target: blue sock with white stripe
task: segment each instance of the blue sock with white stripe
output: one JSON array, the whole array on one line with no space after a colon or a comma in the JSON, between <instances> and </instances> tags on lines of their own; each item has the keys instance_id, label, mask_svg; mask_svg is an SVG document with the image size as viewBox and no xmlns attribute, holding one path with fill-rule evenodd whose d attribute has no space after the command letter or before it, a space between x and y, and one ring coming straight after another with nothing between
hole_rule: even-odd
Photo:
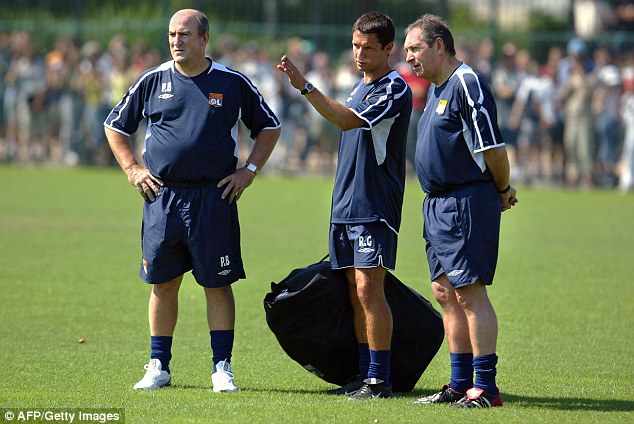
<instances>
[{"instance_id":1,"label":"blue sock with white stripe","mask_svg":"<svg viewBox=\"0 0 634 424\"><path fill-rule=\"evenodd\" d=\"M498 389L496 385L496 367L498 360L497 354L488 354L490 355L476 356L473 360L473 364L475 371L475 382L474 387L481 388L488 394L494 396L498 395Z\"/></svg>"},{"instance_id":2,"label":"blue sock with white stripe","mask_svg":"<svg viewBox=\"0 0 634 424\"><path fill-rule=\"evenodd\" d=\"M151 336L151 359L158 359L161 361L162 369L163 370L169 373L170 372L169 363L172 357L171 350L173 336Z\"/></svg>"}]
</instances>

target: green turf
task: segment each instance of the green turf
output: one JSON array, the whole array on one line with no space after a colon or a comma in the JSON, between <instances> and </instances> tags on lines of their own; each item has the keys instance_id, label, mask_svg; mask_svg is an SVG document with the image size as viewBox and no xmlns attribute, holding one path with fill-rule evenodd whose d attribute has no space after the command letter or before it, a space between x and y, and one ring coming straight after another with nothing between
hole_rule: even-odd
<instances>
[{"instance_id":1,"label":"green turf","mask_svg":"<svg viewBox=\"0 0 634 424\"><path fill-rule=\"evenodd\" d=\"M210 388L210 355L202 291L189 275L182 288L179 321L174 340L173 387L149 393L137 393L130 388L141 377L148 355L147 286L136 277L140 255L139 236L142 201L118 169L74 170L4 167L0 169L0 408L123 408L128 423L422 423L489 422L493 423L574 422L634 422L633 322L634 314L634 196L605 191L519 190L520 205L503 215L500 260L494 286L489 291L500 321L498 382L506 405L496 410L454 411L442 406L413 405L414 398L438 389L449 378L446 343L411 393L375 402L353 402L319 393L333 387L308 373L285 355L266 325L262 301L272 282L282 279L291 269L320 259L326 252L332 178L280 178L261 175L240 201L243 249L248 278L234 286L237 302L237 328L233 364L240 393L215 395ZM415 180L408 180L396 275L431 300L421 232L420 205L423 197Z\"/></svg>"}]
</instances>

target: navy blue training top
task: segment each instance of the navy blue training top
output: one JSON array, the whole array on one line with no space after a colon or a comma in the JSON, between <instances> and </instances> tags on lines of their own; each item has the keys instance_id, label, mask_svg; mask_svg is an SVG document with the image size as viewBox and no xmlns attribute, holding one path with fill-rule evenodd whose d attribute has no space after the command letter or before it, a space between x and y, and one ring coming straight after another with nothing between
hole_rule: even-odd
<instances>
[{"instance_id":1,"label":"navy blue training top","mask_svg":"<svg viewBox=\"0 0 634 424\"><path fill-rule=\"evenodd\" d=\"M432 84L428 94L428 100L423 114L418 124L418 132L416 154L416 168L419 181L424 192L434 194L445 192L454 188L479 182L492 181L492 177L484 160L483 151L502 146L504 142L497 124L497 113L494 98L490 88L484 80L469 65L461 64L445 83L438 87Z\"/></svg>"},{"instance_id":2,"label":"navy blue training top","mask_svg":"<svg viewBox=\"0 0 634 424\"><path fill-rule=\"evenodd\" d=\"M366 123L361 127L341 132L338 153L338 161L332 201L331 224L350 224L383 221L394 231L398 232L400 226L405 180L405 154L407 134L412 106L412 96L410 88L397 72L392 71L385 76L367 84L362 80L356 83L345 104Z\"/></svg>"},{"instance_id":3,"label":"navy blue training top","mask_svg":"<svg viewBox=\"0 0 634 424\"><path fill-rule=\"evenodd\" d=\"M143 158L151 174L169 182L188 183L219 180L235 171L238 157L237 133L240 119L249 130L251 138L255 138L263 129L280 128L279 120L265 102L255 86L242 74L208 59L212 65L201 74L193 77L186 76L177 71L173 61L166 62L141 74L121 100L110 113L104 123L106 127L128 136L136 131L141 120L147 117L148 122L143 151Z\"/></svg>"}]
</instances>

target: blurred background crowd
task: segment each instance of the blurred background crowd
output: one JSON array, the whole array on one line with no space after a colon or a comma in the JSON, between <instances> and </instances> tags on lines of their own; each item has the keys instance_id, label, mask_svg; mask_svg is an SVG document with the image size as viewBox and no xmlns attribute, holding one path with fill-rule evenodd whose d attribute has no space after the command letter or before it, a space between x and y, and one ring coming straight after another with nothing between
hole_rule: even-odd
<instances>
[{"instance_id":1,"label":"blurred background crowd","mask_svg":"<svg viewBox=\"0 0 634 424\"><path fill-rule=\"evenodd\" d=\"M486 36L459 42L457 57L481 73L491 85L497 100L499 124L513 160L513 181L524 185L619 188L625 191L634 189L634 41L630 36L630 43L611 43L609 38L595 37L602 29L585 22L580 14L575 30L565 41L547 43L546 52L535 46L527 48L510 41L495 42ZM115 165L103 133L103 120L140 73L169 59L169 51L130 39L122 32L104 39L90 39L81 43L69 36L56 36L45 50L36 48L31 31L14 30L0 33L0 162L69 166L86 165ZM281 52L272 52L260 41L240 39L230 32L212 34L208 55L218 62L242 72L250 78L282 121L283 132L277 148L267 166L267 172L294 173L330 173L334 171L339 131L315 112L275 67ZM307 36L283 37L280 50L300 66L312 83L327 95L343 103L360 75L356 70L350 48L337 52L323 50ZM414 108L408 143L408 169L412 174L417 121L423 111L429 84L414 75L405 60L403 48L398 45L392 58L394 68L409 82L414 94ZM617 8L608 6L598 24L616 19ZM624 2L630 7L617 12L631 14L619 18L634 24L634 4ZM140 128L135 137L135 148L141 153L145 129ZM242 139L241 146L248 147L249 139Z\"/></svg>"}]
</instances>

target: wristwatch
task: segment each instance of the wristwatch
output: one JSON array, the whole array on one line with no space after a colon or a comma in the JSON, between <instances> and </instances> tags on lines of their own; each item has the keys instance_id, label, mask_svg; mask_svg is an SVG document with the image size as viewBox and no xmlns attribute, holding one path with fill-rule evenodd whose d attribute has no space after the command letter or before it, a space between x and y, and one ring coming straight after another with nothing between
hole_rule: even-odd
<instances>
[{"instance_id":1,"label":"wristwatch","mask_svg":"<svg viewBox=\"0 0 634 424\"><path fill-rule=\"evenodd\" d=\"M505 194L510 191L511 187L510 183L506 188L502 190L498 190L498 193L501 194Z\"/></svg>"},{"instance_id":2,"label":"wristwatch","mask_svg":"<svg viewBox=\"0 0 634 424\"><path fill-rule=\"evenodd\" d=\"M255 174L256 176L258 173L258 168L255 164L248 162L246 162L244 166L247 170Z\"/></svg>"},{"instance_id":3,"label":"wristwatch","mask_svg":"<svg viewBox=\"0 0 634 424\"><path fill-rule=\"evenodd\" d=\"M314 87L310 82L307 82L304 86L304 88L299 92L303 95L305 95L310 92L313 91Z\"/></svg>"}]
</instances>

